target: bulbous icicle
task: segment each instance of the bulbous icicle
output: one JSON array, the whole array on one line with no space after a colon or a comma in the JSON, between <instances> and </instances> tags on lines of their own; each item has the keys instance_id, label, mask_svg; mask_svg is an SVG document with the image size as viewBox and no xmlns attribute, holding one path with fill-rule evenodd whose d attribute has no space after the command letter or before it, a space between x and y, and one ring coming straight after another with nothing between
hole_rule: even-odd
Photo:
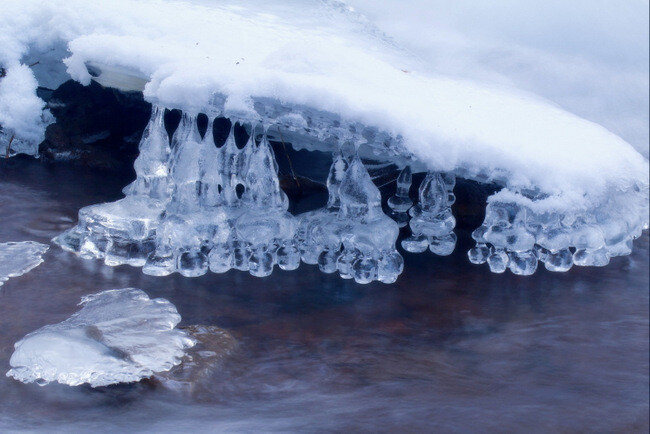
<instances>
[{"instance_id":1,"label":"bulbous icicle","mask_svg":"<svg viewBox=\"0 0 650 434\"><path fill-rule=\"evenodd\" d=\"M236 183L239 183L248 188L246 177L251 159L257 148L254 138L254 133L255 127L251 125L251 133L248 140L243 148L239 152L235 160L234 177ZM275 165L275 161L273 158L273 165Z\"/></svg>"},{"instance_id":2,"label":"bulbous icicle","mask_svg":"<svg viewBox=\"0 0 650 434\"><path fill-rule=\"evenodd\" d=\"M345 173L348 167L348 163L339 151L333 154L333 162L331 166L327 180L327 185L329 197L328 199L327 208L334 211L340 209L340 194L339 189Z\"/></svg>"},{"instance_id":3,"label":"bulbous icicle","mask_svg":"<svg viewBox=\"0 0 650 434\"><path fill-rule=\"evenodd\" d=\"M403 170L400 173L396 181L397 186L395 195L388 199L388 205L394 212L405 213L413 204L409 196L409 192L412 182L412 175L410 166L405 166Z\"/></svg>"},{"instance_id":4,"label":"bulbous icicle","mask_svg":"<svg viewBox=\"0 0 650 434\"><path fill-rule=\"evenodd\" d=\"M265 208L271 208L285 211L288 207L288 200L285 193L281 190L277 174L277 165L273 151L268 141L266 134L264 134L260 143L251 155L245 180L246 180L247 189L245 195L246 201ZM251 134L251 139L247 146L255 147L253 136Z\"/></svg>"},{"instance_id":5,"label":"bulbous icicle","mask_svg":"<svg viewBox=\"0 0 650 434\"><path fill-rule=\"evenodd\" d=\"M342 143L339 149L341 156L346 160L348 164L351 164L355 157L357 157L357 149L354 143L348 140Z\"/></svg>"},{"instance_id":6,"label":"bulbous icicle","mask_svg":"<svg viewBox=\"0 0 650 434\"><path fill-rule=\"evenodd\" d=\"M174 183L174 187L170 212L178 213L193 212L197 210L199 206L201 143L202 139L199 134L195 116L183 114L180 124L173 137L172 144L172 151L170 165L170 175Z\"/></svg>"},{"instance_id":7,"label":"bulbous icicle","mask_svg":"<svg viewBox=\"0 0 650 434\"><path fill-rule=\"evenodd\" d=\"M175 182L179 182L198 181L200 177L199 161L201 145L200 144L202 140L199 133L196 121L196 117L188 114L183 114L181 121L172 139L172 149L170 165L170 173Z\"/></svg>"},{"instance_id":8,"label":"bulbous icicle","mask_svg":"<svg viewBox=\"0 0 650 434\"><path fill-rule=\"evenodd\" d=\"M234 130L235 124L234 121L231 125L230 132L224 144L219 150L219 156L218 163L219 171L221 175L222 195L224 202L228 205L234 205L238 200L235 189L237 184L235 176L235 172L237 164L237 160L240 152L236 145L234 137Z\"/></svg>"},{"instance_id":9,"label":"bulbous icicle","mask_svg":"<svg viewBox=\"0 0 650 434\"><path fill-rule=\"evenodd\" d=\"M381 207L381 197L380 192L374 184L360 159L357 154L353 159L348 169L345 173L339 189L340 194L341 212L342 217L349 219L358 219L362 221L366 221L371 220L383 214Z\"/></svg>"},{"instance_id":10,"label":"bulbous icicle","mask_svg":"<svg viewBox=\"0 0 650 434\"><path fill-rule=\"evenodd\" d=\"M419 191L419 205L423 212L434 214L436 214L444 210L448 204L448 194L446 185L440 173L435 173L429 172L421 184Z\"/></svg>"},{"instance_id":11,"label":"bulbous icicle","mask_svg":"<svg viewBox=\"0 0 650 434\"><path fill-rule=\"evenodd\" d=\"M209 118L205 135L201 143L200 172L200 181L201 185L200 189L201 205L209 207L216 206L220 201L219 185L222 183L221 174L219 171L220 161L220 154L217 149L214 142L213 127L213 119Z\"/></svg>"},{"instance_id":12,"label":"bulbous icicle","mask_svg":"<svg viewBox=\"0 0 650 434\"><path fill-rule=\"evenodd\" d=\"M139 146L140 153L133 164L137 177L135 181L124 189L124 193L130 195L141 195L150 197L154 199L163 200L169 196L169 170L168 163L170 152L169 138L164 126L164 108L154 104L149 122L144 131Z\"/></svg>"}]
</instances>

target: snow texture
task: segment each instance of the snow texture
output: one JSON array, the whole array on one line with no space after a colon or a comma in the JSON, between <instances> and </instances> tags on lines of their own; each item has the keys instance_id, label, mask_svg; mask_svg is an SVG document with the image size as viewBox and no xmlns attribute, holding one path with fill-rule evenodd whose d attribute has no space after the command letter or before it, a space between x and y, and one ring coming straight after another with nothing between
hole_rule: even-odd
<instances>
[{"instance_id":1,"label":"snow texture","mask_svg":"<svg viewBox=\"0 0 650 434\"><path fill-rule=\"evenodd\" d=\"M132 288L105 291L83 297L81 302L82 308L66 320L60 323L43 327L29 334L15 344L15 350L10 360L11 369L6 375L26 383L37 382L40 386L54 381L72 386L88 383L92 387L105 386L118 383L138 381L151 376L157 372L167 371L180 362L186 350L196 342L184 332L174 328L182 320L175 307L165 299L151 299L141 290Z\"/></svg>"},{"instance_id":2,"label":"snow texture","mask_svg":"<svg viewBox=\"0 0 650 434\"><path fill-rule=\"evenodd\" d=\"M10 278L20 276L28 272L39 265L43 262L42 255L49 249L48 245L38 243L31 241L15 242L0 243L0 286Z\"/></svg>"},{"instance_id":3,"label":"snow texture","mask_svg":"<svg viewBox=\"0 0 650 434\"><path fill-rule=\"evenodd\" d=\"M422 58L426 70L507 86L514 86L537 94L580 116L604 126L630 143L647 158L650 123L649 22L650 11L648 0L629 0L625 2L606 0L549 0L542 2L525 2L518 0L501 0L497 2L478 2L474 0L403 0L397 1L347 0L358 12L362 13L400 44Z\"/></svg>"},{"instance_id":4,"label":"snow texture","mask_svg":"<svg viewBox=\"0 0 650 434\"><path fill-rule=\"evenodd\" d=\"M38 145L44 138L45 127L51 122L51 116L47 110L43 111L45 104L36 94L37 82L31 69L27 65L19 64L7 69L4 77L0 78L0 127L0 153L4 156L10 153L25 153L34 155L38 154ZM12 152L6 151L11 142Z\"/></svg>"}]
</instances>

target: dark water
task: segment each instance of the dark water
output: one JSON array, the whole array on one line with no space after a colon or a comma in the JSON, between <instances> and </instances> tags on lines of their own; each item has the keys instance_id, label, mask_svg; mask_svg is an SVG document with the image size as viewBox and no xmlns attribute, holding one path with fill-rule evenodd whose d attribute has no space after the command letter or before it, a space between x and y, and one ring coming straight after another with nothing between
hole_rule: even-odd
<instances>
[{"instance_id":1,"label":"dark water","mask_svg":"<svg viewBox=\"0 0 650 434\"><path fill-rule=\"evenodd\" d=\"M460 233L460 246L450 258L405 254L406 270L395 285L361 285L319 272L315 266L301 266L298 272L276 271L270 278L258 279L237 271L191 279L174 276L163 278L150 277L128 266L110 268L97 261L82 260L52 245L42 265L23 276L10 279L0 289L0 373L7 372L14 342L38 327L63 320L73 313L81 296L103 290L131 286L142 288L152 297L164 297L176 304L185 324L217 325L228 330L239 342L238 348L193 395L144 384L101 389L25 385L0 375L0 431L190 431L285 432L290 431L443 432L647 432L649 404L649 238L646 231L630 257L617 258L606 268L575 268L561 275L540 270L532 278L490 274L486 266L472 266L466 259L468 233ZM80 206L118 198L124 178L66 166L48 166L26 158L0 162L0 241L34 240L44 243L73 223Z\"/></svg>"}]
</instances>

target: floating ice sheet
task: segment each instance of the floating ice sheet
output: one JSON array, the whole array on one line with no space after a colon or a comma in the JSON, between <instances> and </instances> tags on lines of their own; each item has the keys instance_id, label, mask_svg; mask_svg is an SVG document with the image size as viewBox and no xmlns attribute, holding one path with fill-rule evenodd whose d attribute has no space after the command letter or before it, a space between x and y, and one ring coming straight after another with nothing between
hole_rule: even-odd
<instances>
[{"instance_id":1,"label":"floating ice sheet","mask_svg":"<svg viewBox=\"0 0 650 434\"><path fill-rule=\"evenodd\" d=\"M128 382L135 382L159 372L167 371L180 362L187 348L193 346L195 341L186 333L174 327L182 320L173 304L163 298L151 299L141 290L132 288L105 291L83 297L81 302L82 308L68 319L60 323L43 327L29 334L15 344L15 350L10 360L11 369L7 375L25 383L36 382L41 385L54 382L75 386L86 383L93 387Z\"/></svg>"},{"instance_id":2,"label":"floating ice sheet","mask_svg":"<svg viewBox=\"0 0 650 434\"><path fill-rule=\"evenodd\" d=\"M0 243L0 286L11 277L15 277L23 275L39 265L43 262L42 255L49 249L48 245L38 243L31 241L15 242Z\"/></svg>"}]
</instances>

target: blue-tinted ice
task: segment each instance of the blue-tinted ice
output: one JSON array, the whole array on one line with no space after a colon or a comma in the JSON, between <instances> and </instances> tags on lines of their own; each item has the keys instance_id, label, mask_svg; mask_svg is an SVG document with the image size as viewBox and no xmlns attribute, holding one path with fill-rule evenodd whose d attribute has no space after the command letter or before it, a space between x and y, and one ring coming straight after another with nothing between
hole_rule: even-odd
<instances>
[{"instance_id":1,"label":"blue-tinted ice","mask_svg":"<svg viewBox=\"0 0 650 434\"><path fill-rule=\"evenodd\" d=\"M455 220L453 214L455 174L429 170L420 185L416 203L408 196L413 179L410 165L404 166L396 181L396 192L387 202L391 218L383 213L381 193L374 184L357 152L356 145L362 137L352 126L342 125L333 129L331 138L337 141L327 182L329 197L326 207L294 217L287 211L289 202L279 183L277 163L267 137L268 124L248 120L239 124L251 127L247 143L240 147L235 140L235 119L224 145L217 148L212 131L214 117L209 118L207 133L201 138L197 123L197 114L185 113L170 142L164 126L164 107L153 106L151 118L140 143L140 154L134 165L138 178L124 190L126 197L115 202L89 206L80 210L78 224L54 239L61 247L85 258L98 258L112 266L124 264L142 267L145 274L162 276L177 272L188 277L199 276L211 271L219 274L235 268L259 277L269 276L276 265L283 270L295 270L300 263L315 264L325 273L338 272L341 277L363 283L375 281L394 283L403 268L403 258L395 247L400 227L409 226L410 234L400 243L404 250L414 253L429 251L441 256L450 255L456 247ZM470 261L477 264L488 263L492 272L501 273L509 268L514 274L527 275L534 273L540 260L550 271L567 271L573 265L604 266L612 256L630 254L632 242L647 222L640 217L647 214L647 201L612 197L589 209L570 214L544 211L544 197L506 189L489 198L484 224L472 233L478 244L468 252ZM629 210L630 204L646 208ZM642 189L628 194L645 195Z\"/></svg>"},{"instance_id":2,"label":"blue-tinted ice","mask_svg":"<svg viewBox=\"0 0 650 434\"><path fill-rule=\"evenodd\" d=\"M168 370L180 363L186 349L194 345L195 341L186 333L174 327L182 320L173 304L163 298L151 299L141 290L132 288L105 291L82 298L80 310L63 322L43 327L27 335L15 344L15 350L10 360L11 368L6 375L26 383L35 382L40 385L55 382L74 386L86 383L94 387L126 382L134 382Z\"/></svg>"},{"instance_id":3,"label":"blue-tinted ice","mask_svg":"<svg viewBox=\"0 0 650 434\"><path fill-rule=\"evenodd\" d=\"M43 262L42 255L49 249L48 245L43 244L31 241L26 241L22 242L14 242L0 243L0 286L10 278L20 276L28 272L39 265Z\"/></svg>"}]
</instances>

